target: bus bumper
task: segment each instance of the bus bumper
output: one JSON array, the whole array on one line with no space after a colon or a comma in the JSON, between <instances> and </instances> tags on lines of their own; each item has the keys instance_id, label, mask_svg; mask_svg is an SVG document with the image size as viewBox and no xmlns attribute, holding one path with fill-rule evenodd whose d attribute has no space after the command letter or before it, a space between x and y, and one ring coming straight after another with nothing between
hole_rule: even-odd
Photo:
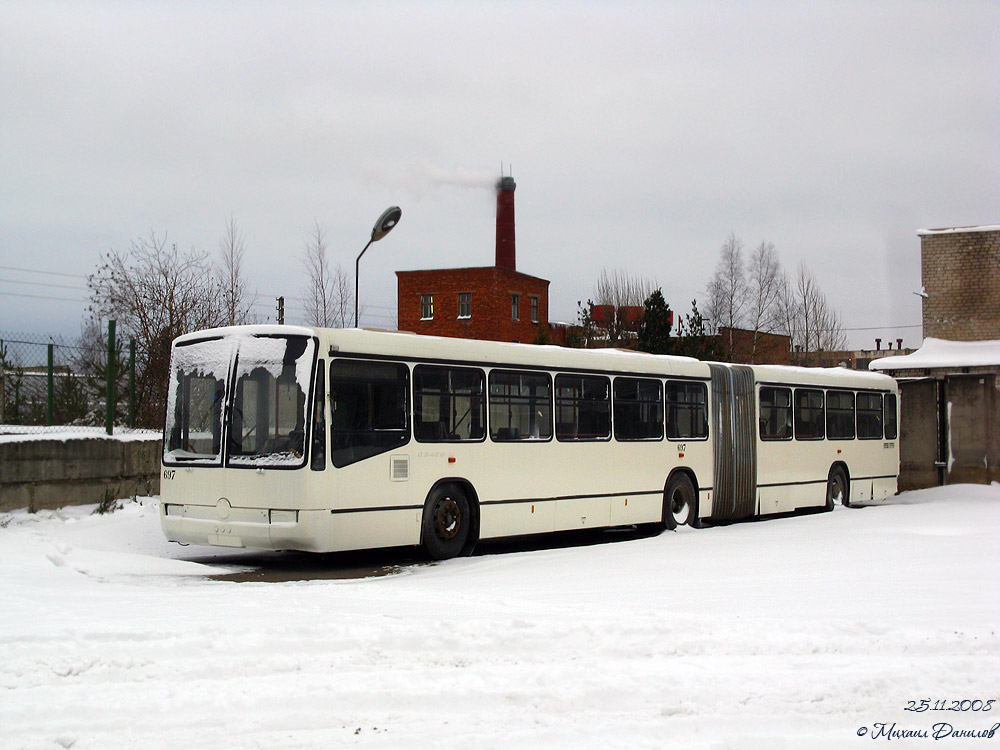
<instances>
[{"instance_id":1,"label":"bus bumper","mask_svg":"<svg viewBox=\"0 0 1000 750\"><path fill-rule=\"evenodd\" d=\"M329 511L279 510L174 504L163 503L160 510L161 527L168 541L199 545L272 550L326 551L322 541L330 516Z\"/></svg>"}]
</instances>

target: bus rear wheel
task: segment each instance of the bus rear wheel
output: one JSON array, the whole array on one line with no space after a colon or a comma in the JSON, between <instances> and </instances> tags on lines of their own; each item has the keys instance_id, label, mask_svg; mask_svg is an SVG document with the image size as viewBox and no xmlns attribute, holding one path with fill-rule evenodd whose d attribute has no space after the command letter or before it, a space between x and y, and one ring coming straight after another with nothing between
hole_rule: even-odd
<instances>
[{"instance_id":1,"label":"bus rear wheel","mask_svg":"<svg viewBox=\"0 0 1000 750\"><path fill-rule=\"evenodd\" d=\"M446 484L437 488L432 492L424 506L422 522L422 545L427 554L434 559L441 560L452 558L460 554L468 539L471 526L471 516L468 498L460 487L454 484Z\"/></svg>"},{"instance_id":2,"label":"bus rear wheel","mask_svg":"<svg viewBox=\"0 0 1000 750\"><path fill-rule=\"evenodd\" d=\"M849 506L849 486L845 472L841 467L836 466L831 469L828 479L826 493L826 510L831 511L838 502L845 506Z\"/></svg>"},{"instance_id":3,"label":"bus rear wheel","mask_svg":"<svg viewBox=\"0 0 1000 750\"><path fill-rule=\"evenodd\" d=\"M687 474L678 474L670 479L664 494L663 511L663 523L666 529L672 530L682 525L698 526L697 509L697 500L694 486Z\"/></svg>"}]
</instances>

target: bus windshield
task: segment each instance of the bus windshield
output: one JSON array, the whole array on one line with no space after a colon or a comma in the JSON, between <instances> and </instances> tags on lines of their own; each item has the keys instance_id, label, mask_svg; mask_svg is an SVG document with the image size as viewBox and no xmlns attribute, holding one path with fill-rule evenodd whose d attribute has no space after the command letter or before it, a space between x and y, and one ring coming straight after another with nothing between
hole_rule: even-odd
<instances>
[{"instance_id":1,"label":"bus windshield","mask_svg":"<svg viewBox=\"0 0 1000 750\"><path fill-rule=\"evenodd\" d=\"M164 440L164 461L168 463L219 465L246 466L274 466L295 467L304 465L306 410L316 346L312 338L298 335L242 335L222 336L176 344L172 355Z\"/></svg>"}]
</instances>

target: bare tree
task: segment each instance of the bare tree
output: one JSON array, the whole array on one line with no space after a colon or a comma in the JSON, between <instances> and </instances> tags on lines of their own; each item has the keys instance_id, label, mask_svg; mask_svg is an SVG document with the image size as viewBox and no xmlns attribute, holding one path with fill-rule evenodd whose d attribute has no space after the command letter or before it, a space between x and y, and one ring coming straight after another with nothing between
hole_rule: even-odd
<instances>
[{"instance_id":1,"label":"bare tree","mask_svg":"<svg viewBox=\"0 0 1000 750\"><path fill-rule=\"evenodd\" d=\"M304 300L306 319L307 324L323 327L347 327L353 323L352 317L354 297L349 278L340 264L332 265L327 255L327 245L325 232L318 222L314 222L314 228L307 241L304 259L304 264L308 279Z\"/></svg>"},{"instance_id":2,"label":"bare tree","mask_svg":"<svg viewBox=\"0 0 1000 750\"><path fill-rule=\"evenodd\" d=\"M762 334L775 332L781 325L780 303L785 277L772 242L762 241L751 255L748 267L746 283L747 299L747 323L753 333L751 342L750 363L757 362L758 346L762 338Z\"/></svg>"},{"instance_id":3,"label":"bare tree","mask_svg":"<svg viewBox=\"0 0 1000 750\"><path fill-rule=\"evenodd\" d=\"M710 332L714 334L721 328L729 328L729 334L723 345L724 355L731 359L733 354L734 344L733 330L742 326L747 305L747 287L743 255L743 242L732 232L720 248L720 257L714 274L707 287L708 302L706 308Z\"/></svg>"},{"instance_id":4,"label":"bare tree","mask_svg":"<svg viewBox=\"0 0 1000 750\"><path fill-rule=\"evenodd\" d=\"M231 215L227 218L225 233L219 244L219 265L217 269L217 282L220 287L223 322L228 325L239 325L254 322L251 310L257 298L257 292L249 293L243 275L243 261L246 248L244 235L239 229L235 218Z\"/></svg>"},{"instance_id":5,"label":"bare tree","mask_svg":"<svg viewBox=\"0 0 1000 750\"><path fill-rule=\"evenodd\" d=\"M804 263L800 262L794 281L786 286L781 296L781 315L785 332L790 336L794 350L799 354L796 358L808 365L816 360L811 354L816 352L843 349L846 345L846 337L843 331L839 314L830 307L813 274Z\"/></svg>"},{"instance_id":6,"label":"bare tree","mask_svg":"<svg viewBox=\"0 0 1000 750\"><path fill-rule=\"evenodd\" d=\"M157 427L162 419L162 397L167 384L170 345L174 338L185 333L222 324L224 319L206 254L192 249L182 253L175 244L168 245L166 233L161 238L151 231L148 237L133 241L127 251L111 250L102 256L99 268L88 277L91 301L89 310L92 321L102 331L99 321L115 318L122 340L129 336L136 341L137 402L140 406L140 425Z\"/></svg>"},{"instance_id":7,"label":"bare tree","mask_svg":"<svg viewBox=\"0 0 1000 750\"><path fill-rule=\"evenodd\" d=\"M621 342L633 325L633 321L628 318L624 308L631 307L643 308L646 301L657 287L654 281L640 277L632 276L620 270L609 272L603 268L594 286L594 297L590 302L591 306L609 306L613 312L607 320L608 343L613 345Z\"/></svg>"}]
</instances>

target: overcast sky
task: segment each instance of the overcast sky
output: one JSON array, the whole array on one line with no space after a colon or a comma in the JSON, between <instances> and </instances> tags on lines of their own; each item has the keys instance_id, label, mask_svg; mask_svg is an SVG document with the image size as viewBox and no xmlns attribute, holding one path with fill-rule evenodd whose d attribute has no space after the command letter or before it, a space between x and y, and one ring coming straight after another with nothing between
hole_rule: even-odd
<instances>
[{"instance_id":1,"label":"overcast sky","mask_svg":"<svg viewBox=\"0 0 1000 750\"><path fill-rule=\"evenodd\" d=\"M303 249L314 220L327 231L331 257L350 273L379 213L394 203L404 211L398 228L367 252L360 267L364 325L395 327L395 270L493 265L496 179L509 164L516 180L517 270L550 280L550 318L571 321L602 268L655 279L673 308L682 312L703 295L723 242L732 231L750 248L765 239L774 243L787 270L806 262L849 330L850 343L871 348L875 336L920 343L919 228L1000 223L1000 2L708 3L703 2L303 3L4 2L0 24L0 332L77 334L86 303L85 275L94 271L101 253L154 231L187 248L217 253L228 215L234 216L247 240L246 276L259 291L259 314L273 317L274 296L286 296L287 322L298 322L304 284Z\"/></svg>"}]
</instances>

